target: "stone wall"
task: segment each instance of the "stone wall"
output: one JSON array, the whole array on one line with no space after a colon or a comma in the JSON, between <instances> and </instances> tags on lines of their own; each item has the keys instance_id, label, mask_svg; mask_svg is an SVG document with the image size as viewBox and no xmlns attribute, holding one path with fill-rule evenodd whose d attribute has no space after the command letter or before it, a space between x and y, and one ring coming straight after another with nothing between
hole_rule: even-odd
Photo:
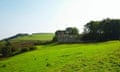
<instances>
[{"instance_id":1,"label":"stone wall","mask_svg":"<svg viewBox=\"0 0 120 72\"><path fill-rule=\"evenodd\" d=\"M66 42L64 43L68 42L66 43L76 42L80 42L79 36L77 35L63 35L61 36L57 36L56 39L57 37L57 42L61 42L59 43Z\"/></svg>"}]
</instances>

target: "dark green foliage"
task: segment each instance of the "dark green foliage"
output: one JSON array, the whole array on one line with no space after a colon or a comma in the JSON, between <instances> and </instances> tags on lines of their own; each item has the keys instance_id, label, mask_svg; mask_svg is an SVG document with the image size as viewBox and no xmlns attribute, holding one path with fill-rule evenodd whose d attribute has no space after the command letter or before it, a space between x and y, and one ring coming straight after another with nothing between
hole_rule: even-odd
<instances>
[{"instance_id":1,"label":"dark green foliage","mask_svg":"<svg viewBox=\"0 0 120 72\"><path fill-rule=\"evenodd\" d=\"M32 50L35 50L37 48L34 46L29 46L31 47L27 47L21 48L21 52L20 50L21 53L24 52Z\"/></svg>"},{"instance_id":2,"label":"dark green foliage","mask_svg":"<svg viewBox=\"0 0 120 72\"><path fill-rule=\"evenodd\" d=\"M12 47L10 46L6 46L2 48L1 51L3 57L10 56L12 53Z\"/></svg>"},{"instance_id":3,"label":"dark green foliage","mask_svg":"<svg viewBox=\"0 0 120 72\"><path fill-rule=\"evenodd\" d=\"M78 35L79 33L78 29L74 27L68 27L67 29L66 27L66 32L71 35Z\"/></svg>"},{"instance_id":4,"label":"dark green foliage","mask_svg":"<svg viewBox=\"0 0 120 72\"><path fill-rule=\"evenodd\" d=\"M64 30L57 30L55 33L56 37L59 33L63 34L74 35L78 35L79 33L78 29L74 27L69 27Z\"/></svg>"},{"instance_id":5,"label":"dark green foliage","mask_svg":"<svg viewBox=\"0 0 120 72\"><path fill-rule=\"evenodd\" d=\"M29 51L29 48L27 47L25 47L21 49L21 52L24 52Z\"/></svg>"},{"instance_id":6,"label":"dark green foliage","mask_svg":"<svg viewBox=\"0 0 120 72\"><path fill-rule=\"evenodd\" d=\"M101 21L92 21L86 24L85 26L84 33L82 39L84 40L99 41L114 40L119 40L120 38L120 20L118 19L111 19L107 18L109 19L105 19Z\"/></svg>"},{"instance_id":7,"label":"dark green foliage","mask_svg":"<svg viewBox=\"0 0 120 72\"><path fill-rule=\"evenodd\" d=\"M5 45L1 48L1 52L2 56L7 57L5 56L10 56L12 53L12 47L9 41L6 41Z\"/></svg>"},{"instance_id":8,"label":"dark green foliage","mask_svg":"<svg viewBox=\"0 0 120 72\"><path fill-rule=\"evenodd\" d=\"M35 50L36 49L35 44L37 42L33 41L6 41L8 40L5 41L0 43L0 53L2 57L6 57L11 56L24 52L32 50Z\"/></svg>"},{"instance_id":9,"label":"dark green foliage","mask_svg":"<svg viewBox=\"0 0 120 72\"><path fill-rule=\"evenodd\" d=\"M57 37L55 36L54 36L52 41L55 42L57 41Z\"/></svg>"},{"instance_id":10,"label":"dark green foliage","mask_svg":"<svg viewBox=\"0 0 120 72\"><path fill-rule=\"evenodd\" d=\"M29 50L35 50L37 48L35 46L31 46L30 48L29 46Z\"/></svg>"}]
</instances>

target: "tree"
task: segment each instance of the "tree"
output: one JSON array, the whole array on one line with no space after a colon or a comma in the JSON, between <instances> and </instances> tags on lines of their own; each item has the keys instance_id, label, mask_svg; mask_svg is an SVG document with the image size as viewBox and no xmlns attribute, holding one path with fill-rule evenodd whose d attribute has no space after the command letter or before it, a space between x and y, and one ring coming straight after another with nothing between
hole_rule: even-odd
<instances>
[{"instance_id":1,"label":"tree","mask_svg":"<svg viewBox=\"0 0 120 72\"><path fill-rule=\"evenodd\" d=\"M9 56L13 53L12 52L11 46L6 46L2 48L1 52L3 57Z\"/></svg>"},{"instance_id":2,"label":"tree","mask_svg":"<svg viewBox=\"0 0 120 72\"><path fill-rule=\"evenodd\" d=\"M85 28L84 29L84 33L85 39L90 40L96 40L98 38L99 34L99 26L100 22L98 21L92 21L88 23L84 26Z\"/></svg>"},{"instance_id":3,"label":"tree","mask_svg":"<svg viewBox=\"0 0 120 72\"><path fill-rule=\"evenodd\" d=\"M12 52L12 47L9 41L8 42L7 40L5 45L1 50L1 52L3 57L10 56L11 56Z\"/></svg>"},{"instance_id":4,"label":"tree","mask_svg":"<svg viewBox=\"0 0 120 72\"><path fill-rule=\"evenodd\" d=\"M98 41L109 40L115 40L120 39L120 20L118 19L112 19L106 18L108 19L105 19L101 21L92 21L88 23L85 25L84 34L82 39L85 40L94 40Z\"/></svg>"},{"instance_id":5,"label":"tree","mask_svg":"<svg viewBox=\"0 0 120 72\"><path fill-rule=\"evenodd\" d=\"M106 19L102 21L101 22L101 26L100 26L102 31L104 35L104 38L107 40L115 40L120 38L120 20L118 19Z\"/></svg>"},{"instance_id":6,"label":"tree","mask_svg":"<svg viewBox=\"0 0 120 72\"><path fill-rule=\"evenodd\" d=\"M67 27L65 31L69 34L72 35L78 35L79 33L78 29L74 27L68 27L68 29Z\"/></svg>"}]
</instances>

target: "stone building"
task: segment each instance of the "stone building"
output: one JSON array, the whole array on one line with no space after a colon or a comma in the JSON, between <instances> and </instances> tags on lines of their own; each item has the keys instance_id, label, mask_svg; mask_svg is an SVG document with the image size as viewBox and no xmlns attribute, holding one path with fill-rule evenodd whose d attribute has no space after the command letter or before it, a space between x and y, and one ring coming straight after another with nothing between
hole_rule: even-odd
<instances>
[{"instance_id":1,"label":"stone building","mask_svg":"<svg viewBox=\"0 0 120 72\"><path fill-rule=\"evenodd\" d=\"M55 36L57 42L64 43L68 43L75 42L79 42L79 34L77 33L78 34L74 34L70 33L73 31L68 30L70 31L66 30L58 30L60 31L56 31Z\"/></svg>"}]
</instances>

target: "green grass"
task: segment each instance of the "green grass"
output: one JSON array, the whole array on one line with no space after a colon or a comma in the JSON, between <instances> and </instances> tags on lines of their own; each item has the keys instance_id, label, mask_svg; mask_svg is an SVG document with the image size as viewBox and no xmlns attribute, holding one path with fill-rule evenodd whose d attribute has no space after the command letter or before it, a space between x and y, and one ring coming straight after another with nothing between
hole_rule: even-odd
<instances>
[{"instance_id":1,"label":"green grass","mask_svg":"<svg viewBox=\"0 0 120 72\"><path fill-rule=\"evenodd\" d=\"M34 34L26 36L19 37L12 40L38 40L45 41L52 40L54 35L53 33L40 33L38 34Z\"/></svg>"},{"instance_id":2,"label":"green grass","mask_svg":"<svg viewBox=\"0 0 120 72\"><path fill-rule=\"evenodd\" d=\"M120 72L120 41L111 41L107 42L99 43L79 44L62 44L56 45L58 44L53 44L37 46L38 49L34 51L27 52L22 54L11 57L5 60L0 61L0 72Z\"/></svg>"}]
</instances>

